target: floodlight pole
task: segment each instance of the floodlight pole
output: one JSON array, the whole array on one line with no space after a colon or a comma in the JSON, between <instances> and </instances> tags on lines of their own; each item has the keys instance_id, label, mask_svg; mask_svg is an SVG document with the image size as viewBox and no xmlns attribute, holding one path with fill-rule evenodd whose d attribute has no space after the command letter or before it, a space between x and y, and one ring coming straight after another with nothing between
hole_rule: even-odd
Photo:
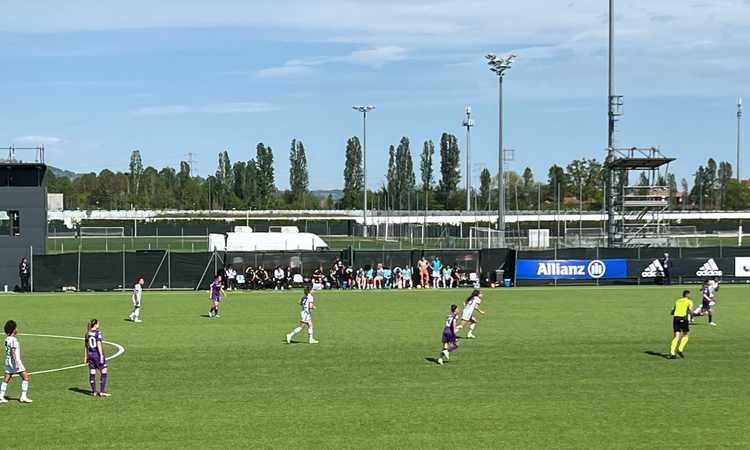
<instances>
[{"instance_id":1,"label":"floodlight pole","mask_svg":"<svg viewBox=\"0 0 750 450\"><path fill-rule=\"evenodd\" d=\"M498 218L498 229L500 232L500 245L504 247L505 217L505 200L504 177L503 133L503 72L498 72L498 101L499 121L498 144L498 197L499 195L498 209L499 213Z\"/></svg>"},{"instance_id":2,"label":"floodlight pole","mask_svg":"<svg viewBox=\"0 0 750 450\"><path fill-rule=\"evenodd\" d=\"M486 57L490 71L494 72L498 77L498 123L499 127L498 134L498 220L497 228L500 233L500 247L505 246L505 201L504 178L504 162L503 139L503 80L504 74L511 66L515 56L512 54L506 57L499 57L494 54L488 54Z\"/></svg>"},{"instance_id":3,"label":"floodlight pole","mask_svg":"<svg viewBox=\"0 0 750 450\"><path fill-rule=\"evenodd\" d=\"M614 64L614 0L609 0L609 23L608 62L608 132L607 155L607 163L612 163L616 158L614 146L615 125L617 116L616 105L617 99L615 95ZM608 247L614 247L616 243L616 231L615 202L616 182L614 169L611 166L607 168L606 179L607 186L605 199L607 208L607 241Z\"/></svg>"},{"instance_id":4,"label":"floodlight pole","mask_svg":"<svg viewBox=\"0 0 750 450\"><path fill-rule=\"evenodd\" d=\"M368 237L367 224L367 208L368 204L367 199L367 182L366 159L366 123L367 113L375 109L376 108L370 105L368 106L352 106L353 110L363 113L363 154L362 158L363 166L363 193L364 191L363 200L363 237Z\"/></svg>"},{"instance_id":5,"label":"floodlight pole","mask_svg":"<svg viewBox=\"0 0 750 450\"><path fill-rule=\"evenodd\" d=\"M471 151L470 138L470 129L475 125L473 119L471 119L471 107L467 106L465 110L465 118L463 122L463 126L466 127L466 178L465 182L466 188L466 210L471 212L471 180L470 155Z\"/></svg>"}]
</instances>

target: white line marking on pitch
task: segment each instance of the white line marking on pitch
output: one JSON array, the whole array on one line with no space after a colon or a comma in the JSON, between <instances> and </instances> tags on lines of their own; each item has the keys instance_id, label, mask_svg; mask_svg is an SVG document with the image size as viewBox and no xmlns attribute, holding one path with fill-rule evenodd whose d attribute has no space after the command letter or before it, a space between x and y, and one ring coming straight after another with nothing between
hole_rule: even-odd
<instances>
[{"instance_id":1,"label":"white line marking on pitch","mask_svg":"<svg viewBox=\"0 0 750 450\"><path fill-rule=\"evenodd\" d=\"M86 362L81 364L73 365L60 368L39 371L29 372L29 375L34 375L61 371L78 368L87 367ZM19 336L26 336L41 337L65 339L76 340L86 340L82 337L62 336L57 335L35 334L19 333ZM106 358L109 360L114 359L120 356L125 352L125 348L121 345L110 341L101 341L105 344L111 345L117 347L117 352L113 355Z\"/></svg>"}]
</instances>

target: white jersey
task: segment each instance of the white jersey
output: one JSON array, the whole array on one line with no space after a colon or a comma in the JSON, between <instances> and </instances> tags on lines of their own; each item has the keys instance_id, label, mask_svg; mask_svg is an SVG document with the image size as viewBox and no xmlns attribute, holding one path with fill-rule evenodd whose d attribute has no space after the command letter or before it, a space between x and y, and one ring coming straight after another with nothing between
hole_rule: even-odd
<instances>
[{"instance_id":1,"label":"white jersey","mask_svg":"<svg viewBox=\"0 0 750 450\"><path fill-rule=\"evenodd\" d=\"M132 295L132 301L135 306L140 306L141 302L142 292L142 287L140 283L136 283L134 287Z\"/></svg>"},{"instance_id":2,"label":"white jersey","mask_svg":"<svg viewBox=\"0 0 750 450\"><path fill-rule=\"evenodd\" d=\"M5 340L5 372L13 374L23 372L26 370L21 360L21 355L19 341L15 336L7 336ZM16 366L12 353L14 350L16 358L18 362L18 366Z\"/></svg>"},{"instance_id":3,"label":"white jersey","mask_svg":"<svg viewBox=\"0 0 750 450\"><path fill-rule=\"evenodd\" d=\"M301 312L309 314L312 306L314 302L314 298L312 294L308 294L306 295L305 295L301 298L299 303L301 307Z\"/></svg>"},{"instance_id":4,"label":"white jersey","mask_svg":"<svg viewBox=\"0 0 750 450\"><path fill-rule=\"evenodd\" d=\"M285 273L283 269L276 269L274 272L274 278L277 280L283 280L285 275Z\"/></svg>"},{"instance_id":5,"label":"white jersey","mask_svg":"<svg viewBox=\"0 0 750 450\"><path fill-rule=\"evenodd\" d=\"M475 308L481 303L481 298L477 296L474 296L467 302L465 304L462 315L462 320L470 320L474 313Z\"/></svg>"},{"instance_id":6,"label":"white jersey","mask_svg":"<svg viewBox=\"0 0 750 450\"><path fill-rule=\"evenodd\" d=\"M712 300L715 296L715 292L717 291L719 286L719 282L715 280L709 280L708 283L709 295Z\"/></svg>"},{"instance_id":7,"label":"white jersey","mask_svg":"<svg viewBox=\"0 0 750 450\"><path fill-rule=\"evenodd\" d=\"M311 319L311 312L312 306L314 302L313 294L309 294L305 295L301 298L299 303L301 308L300 317L301 322L309 322Z\"/></svg>"}]
</instances>

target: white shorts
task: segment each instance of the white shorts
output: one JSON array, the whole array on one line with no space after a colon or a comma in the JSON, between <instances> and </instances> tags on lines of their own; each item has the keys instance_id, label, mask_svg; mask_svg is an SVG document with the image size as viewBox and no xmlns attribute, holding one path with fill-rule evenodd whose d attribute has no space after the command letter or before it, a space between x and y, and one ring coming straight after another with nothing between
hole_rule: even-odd
<instances>
[{"instance_id":1,"label":"white shorts","mask_svg":"<svg viewBox=\"0 0 750 450\"><path fill-rule=\"evenodd\" d=\"M133 302L133 307L135 308L139 308L141 306L140 303L140 302L133 301L132 304Z\"/></svg>"},{"instance_id":2,"label":"white shorts","mask_svg":"<svg viewBox=\"0 0 750 450\"><path fill-rule=\"evenodd\" d=\"M310 322L311 320L311 314L308 312L301 311L300 316L301 317L300 320L302 322Z\"/></svg>"},{"instance_id":3,"label":"white shorts","mask_svg":"<svg viewBox=\"0 0 750 450\"><path fill-rule=\"evenodd\" d=\"M462 320L465 321L470 321L473 317L473 311L464 311L462 314Z\"/></svg>"},{"instance_id":4,"label":"white shorts","mask_svg":"<svg viewBox=\"0 0 750 450\"><path fill-rule=\"evenodd\" d=\"M16 367L10 366L6 364L5 366L5 370L4 370L6 374L19 374L26 371L26 369L22 362L21 362L18 369Z\"/></svg>"}]
</instances>

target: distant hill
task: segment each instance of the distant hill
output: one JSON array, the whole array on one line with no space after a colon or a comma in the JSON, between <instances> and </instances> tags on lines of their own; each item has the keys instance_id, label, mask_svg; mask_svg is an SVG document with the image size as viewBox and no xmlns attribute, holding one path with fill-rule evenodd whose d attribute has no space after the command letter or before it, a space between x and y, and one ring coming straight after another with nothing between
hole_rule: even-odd
<instances>
[{"instance_id":1,"label":"distant hill","mask_svg":"<svg viewBox=\"0 0 750 450\"><path fill-rule=\"evenodd\" d=\"M312 190L310 193L320 198L324 199L331 195L333 200L337 201L342 199L344 195L343 194L343 190L337 189L333 189L329 190Z\"/></svg>"},{"instance_id":2,"label":"distant hill","mask_svg":"<svg viewBox=\"0 0 750 450\"><path fill-rule=\"evenodd\" d=\"M57 177L66 177L68 178L72 181L76 179L80 174L66 170L61 169L53 166L48 166L48 169Z\"/></svg>"}]
</instances>

